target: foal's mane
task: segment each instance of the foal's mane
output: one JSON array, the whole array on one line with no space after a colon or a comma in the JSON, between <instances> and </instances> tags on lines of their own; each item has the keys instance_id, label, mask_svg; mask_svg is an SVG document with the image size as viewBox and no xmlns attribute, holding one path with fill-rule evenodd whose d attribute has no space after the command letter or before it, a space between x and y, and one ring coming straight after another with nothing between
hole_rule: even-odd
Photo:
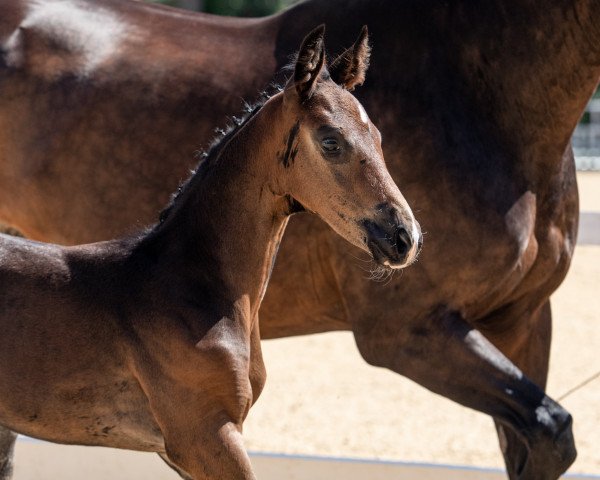
<instances>
[{"instance_id":1,"label":"foal's mane","mask_svg":"<svg viewBox=\"0 0 600 480\"><path fill-rule=\"evenodd\" d=\"M201 174L203 169L206 168L217 160L225 147L234 136L260 111L263 106L274 94L283 90L281 86L277 84L271 84L266 91L261 92L258 100L252 104L245 102L242 113L238 116L232 116L225 129L217 128L215 130L216 136L206 150L196 153L200 160L196 168L191 171L191 175L184 181L180 184L178 188L172 196L170 202L161 212L159 216L159 221L154 228L157 228L163 224L178 204L185 192L189 189L195 178Z\"/></svg>"}]
</instances>

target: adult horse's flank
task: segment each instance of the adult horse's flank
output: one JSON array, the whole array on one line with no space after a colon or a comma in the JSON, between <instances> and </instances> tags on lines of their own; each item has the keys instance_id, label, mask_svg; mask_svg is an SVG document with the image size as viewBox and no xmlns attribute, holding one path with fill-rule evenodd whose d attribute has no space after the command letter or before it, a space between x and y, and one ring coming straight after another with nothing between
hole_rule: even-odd
<instances>
[{"instance_id":1,"label":"adult horse's flank","mask_svg":"<svg viewBox=\"0 0 600 480\"><path fill-rule=\"evenodd\" d=\"M293 78L285 89L257 109L216 145L152 230L133 237L70 248L1 236L0 254L0 423L13 431L56 442L96 445L158 452L184 475L196 479L248 479L255 478L241 439L242 422L261 391L265 378L261 352L257 313L289 214L303 207L314 211L346 239L371 254L382 264L401 268L414 261L421 235L411 211L384 166L379 133L359 103L347 90L363 81L368 62L369 47L365 28L354 47L331 66L331 73L324 67L323 26L308 34L298 55ZM10 464L6 464L0 478L9 478Z\"/></svg>"},{"instance_id":2,"label":"adult horse's flank","mask_svg":"<svg viewBox=\"0 0 600 480\"><path fill-rule=\"evenodd\" d=\"M328 42L333 51L353 42L350 33L368 23L376 49L368 83L357 93L382 130L387 163L427 232L427 247L416 266L384 285L369 281L351 256L356 253L313 216L298 215L290 224L261 311L261 335L271 337L345 329L353 329L360 352L369 363L393 370L446 397L495 417L510 477L527 479L556 478L575 456L568 413L544 396L552 325L549 298L567 273L576 237L578 208L574 166L568 139L600 76L600 0L309 0L270 18L241 20L196 14L125 0L0 0L0 218L33 238L68 243L111 238L137 224L150 223L192 163L188 160L199 139L210 139L213 127L239 108L240 97L248 98L272 80L306 31L322 21L329 25Z\"/></svg>"}]
</instances>

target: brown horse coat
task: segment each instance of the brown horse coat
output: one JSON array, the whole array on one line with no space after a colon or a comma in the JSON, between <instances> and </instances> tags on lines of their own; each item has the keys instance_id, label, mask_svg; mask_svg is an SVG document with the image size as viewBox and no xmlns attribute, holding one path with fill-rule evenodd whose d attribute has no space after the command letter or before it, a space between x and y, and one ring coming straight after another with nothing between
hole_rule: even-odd
<instances>
[{"instance_id":1,"label":"brown horse coat","mask_svg":"<svg viewBox=\"0 0 600 480\"><path fill-rule=\"evenodd\" d=\"M59 16L57 3L19 1L0 4L0 34L3 68L0 72L0 217L34 238L71 243L107 238L149 221L193 162L190 152L211 135L213 126L238 110L239 102L267 84L288 61L288 53L308 27L326 21L331 52L351 43L351 32L368 23L376 46L370 78L358 94L381 128L389 168L415 209L426 234L426 248L417 266L385 286L369 281L351 259L354 252L334 237L321 221L307 216L292 221L263 306L261 324L263 338L352 328L360 351L368 362L394 370L447 397L495 417L511 478L556 478L574 458L568 414L544 397L551 332L549 297L567 273L576 238L578 202L569 137L600 76L600 0L452 0L447 2L398 0L310 0L268 19L228 19L115 0L60 3L70 14ZM538 385L531 383L478 333L478 329Z\"/></svg>"},{"instance_id":2,"label":"brown horse coat","mask_svg":"<svg viewBox=\"0 0 600 480\"><path fill-rule=\"evenodd\" d=\"M419 238L408 238L407 231L419 233L413 215L385 167L378 132L354 97L331 79L337 77L346 89L363 82L368 62L368 41L365 28L352 51L326 71L322 26L307 36L299 52L293 77L286 89L255 110L215 146L152 229L132 237L74 247L62 247L0 234L0 425L17 432L58 442L105 446L158 452L186 478L242 480L255 478L241 438L242 423L263 388L265 377L260 345L258 311L288 218L301 205L312 209L347 240L378 257L381 263L400 268L415 260ZM0 478L10 477L9 466L2 460Z\"/></svg>"}]
</instances>

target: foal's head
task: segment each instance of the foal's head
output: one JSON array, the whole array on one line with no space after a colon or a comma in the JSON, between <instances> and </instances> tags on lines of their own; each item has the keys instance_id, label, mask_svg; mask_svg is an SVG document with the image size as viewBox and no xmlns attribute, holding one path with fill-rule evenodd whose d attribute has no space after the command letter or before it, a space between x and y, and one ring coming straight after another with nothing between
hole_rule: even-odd
<instances>
[{"instance_id":1,"label":"foal's head","mask_svg":"<svg viewBox=\"0 0 600 480\"><path fill-rule=\"evenodd\" d=\"M281 176L280 191L290 195L307 209L317 213L339 234L358 247L368 251L379 264L395 268L403 268L415 260L421 244L420 228L407 203L387 171L381 147L381 136L362 106L350 92L364 80L369 60L368 34L365 27L355 44L327 68L325 62L323 35L325 27L318 27L305 38L296 61L294 76L287 84L282 97L285 128L282 148L279 154L279 167L287 173Z\"/></svg>"}]
</instances>

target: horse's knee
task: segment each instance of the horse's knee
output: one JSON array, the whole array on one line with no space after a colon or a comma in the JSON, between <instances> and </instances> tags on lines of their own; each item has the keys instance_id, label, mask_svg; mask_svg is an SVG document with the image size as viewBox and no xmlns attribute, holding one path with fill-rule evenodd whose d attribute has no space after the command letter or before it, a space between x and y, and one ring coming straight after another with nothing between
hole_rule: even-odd
<instances>
[{"instance_id":1,"label":"horse's knee","mask_svg":"<svg viewBox=\"0 0 600 480\"><path fill-rule=\"evenodd\" d=\"M250 460L245 449L240 431L237 425L231 422L219 422L212 426L198 426L197 431L203 431L202 435L195 436L189 431L172 431L173 435L165 436L165 442L166 454L171 465L181 472L187 473L195 480L215 480L220 479L243 480L255 480Z\"/></svg>"},{"instance_id":2,"label":"horse's knee","mask_svg":"<svg viewBox=\"0 0 600 480\"><path fill-rule=\"evenodd\" d=\"M485 337L533 381L540 387L545 388L549 365L550 350L552 327L552 315L549 299L530 315L526 317L517 314L513 315L506 312L495 316L493 315L476 323L476 327L480 330Z\"/></svg>"}]
</instances>

